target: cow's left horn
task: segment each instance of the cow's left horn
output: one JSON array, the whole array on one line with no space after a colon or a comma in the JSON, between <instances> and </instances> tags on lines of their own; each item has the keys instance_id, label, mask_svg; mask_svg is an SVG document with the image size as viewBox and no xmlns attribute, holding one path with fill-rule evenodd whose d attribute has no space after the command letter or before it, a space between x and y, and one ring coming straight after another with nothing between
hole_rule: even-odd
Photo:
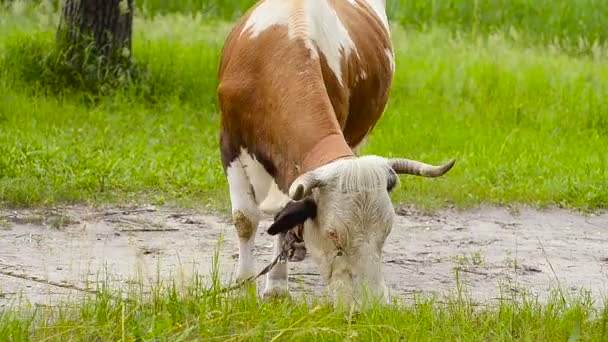
<instances>
[{"instance_id":1,"label":"cow's left horn","mask_svg":"<svg viewBox=\"0 0 608 342\"><path fill-rule=\"evenodd\" d=\"M317 176L314 172L309 172L302 175L295 180L290 187L289 193L289 197L294 200L297 201L309 196L313 189L317 187L322 186L322 182Z\"/></svg>"},{"instance_id":2,"label":"cow's left horn","mask_svg":"<svg viewBox=\"0 0 608 342\"><path fill-rule=\"evenodd\" d=\"M455 163L455 159L452 159L444 165L438 166L431 165L417 161L403 158L396 159L389 159L388 163L393 169L396 173L401 174L408 174L421 176L428 177L438 177L443 175L451 169Z\"/></svg>"}]
</instances>

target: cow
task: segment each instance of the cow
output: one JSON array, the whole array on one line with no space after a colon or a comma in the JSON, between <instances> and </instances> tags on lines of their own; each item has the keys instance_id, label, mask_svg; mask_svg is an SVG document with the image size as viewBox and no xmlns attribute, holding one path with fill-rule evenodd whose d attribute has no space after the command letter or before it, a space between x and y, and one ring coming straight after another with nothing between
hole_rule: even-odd
<instances>
[{"instance_id":1,"label":"cow","mask_svg":"<svg viewBox=\"0 0 608 342\"><path fill-rule=\"evenodd\" d=\"M318 266L332 301L344 303L361 303L365 292L373 298L388 298L382 268L382 250L393 224L395 212L389 195L399 183L399 174L438 177L451 170L455 160L436 166L413 160L360 154L360 149L384 112L395 72L395 60L384 0L261 0L251 7L234 25L224 41L219 63L217 96L221 114L219 139L222 165L228 183L233 221L239 240L237 280L247 279L255 273L253 249L258 224L264 213L275 214L275 219L267 231L274 236L274 257L279 254L287 231L302 224L304 243ZM278 263L266 276L264 297L289 295L287 263Z\"/></svg>"}]
</instances>

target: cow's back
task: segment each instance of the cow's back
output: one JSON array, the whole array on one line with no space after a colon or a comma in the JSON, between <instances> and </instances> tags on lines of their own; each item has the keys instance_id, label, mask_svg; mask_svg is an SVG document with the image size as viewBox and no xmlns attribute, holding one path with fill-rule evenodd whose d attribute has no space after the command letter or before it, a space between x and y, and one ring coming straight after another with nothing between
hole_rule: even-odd
<instances>
[{"instance_id":1,"label":"cow's back","mask_svg":"<svg viewBox=\"0 0 608 342\"><path fill-rule=\"evenodd\" d=\"M366 136L372 130L384 111L387 102L395 68L394 56L388 28L381 18L363 1L357 0L354 7L349 1L331 0L336 8L336 13L349 33L356 48L356 53L352 54L342 62L344 71L342 85L328 66L326 57L321 57L322 68L325 82L337 117L349 146L354 147L359 145Z\"/></svg>"},{"instance_id":2,"label":"cow's back","mask_svg":"<svg viewBox=\"0 0 608 342\"><path fill-rule=\"evenodd\" d=\"M384 110L392 77L392 51L388 31L375 13L362 0L356 0L353 6L350 1L334 0L266 0L258 3L237 23L226 39L219 70L220 85L219 94L222 111L222 155L225 166L245 147L263 162L267 171L276 178L279 171L287 173L279 177L279 185L284 191L292 179L302 171L301 165L284 165L273 156L281 155L281 160L298 160L328 133L342 131L350 148L359 144L374 126Z\"/></svg>"}]
</instances>

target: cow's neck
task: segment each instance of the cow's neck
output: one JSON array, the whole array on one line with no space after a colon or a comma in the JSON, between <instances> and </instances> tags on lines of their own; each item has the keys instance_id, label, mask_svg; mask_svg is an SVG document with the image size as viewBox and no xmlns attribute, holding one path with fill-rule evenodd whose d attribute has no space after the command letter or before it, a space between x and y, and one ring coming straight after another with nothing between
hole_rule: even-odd
<instances>
[{"instance_id":1,"label":"cow's neck","mask_svg":"<svg viewBox=\"0 0 608 342\"><path fill-rule=\"evenodd\" d=\"M329 132L311 132L306 138L302 135L293 131L288 143L285 139L280 149L275 151L275 180L282 191L287 194L292 183L296 178L305 173L313 170L339 159L343 158L354 157L353 151L347 144L341 131L337 130L333 130ZM307 137L308 142L305 142Z\"/></svg>"},{"instance_id":2,"label":"cow's neck","mask_svg":"<svg viewBox=\"0 0 608 342\"><path fill-rule=\"evenodd\" d=\"M343 135L339 133L332 133L321 139L308 151L304 155L302 160L300 174L305 173L327 164L338 159L348 157L352 157L355 155L346 142Z\"/></svg>"}]
</instances>

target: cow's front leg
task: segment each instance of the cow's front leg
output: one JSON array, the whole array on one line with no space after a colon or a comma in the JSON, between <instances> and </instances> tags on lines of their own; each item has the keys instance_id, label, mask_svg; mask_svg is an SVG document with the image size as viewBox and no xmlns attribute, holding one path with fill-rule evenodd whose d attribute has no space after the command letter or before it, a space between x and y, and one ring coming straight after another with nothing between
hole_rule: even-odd
<instances>
[{"instance_id":1,"label":"cow's front leg","mask_svg":"<svg viewBox=\"0 0 608 342\"><path fill-rule=\"evenodd\" d=\"M266 277L266 285L263 294L264 298L281 297L289 297L288 282L288 267L286 259L285 262L278 262L269 272ZM274 236L273 256L272 259L273 261L282 251L285 238L285 233L281 233Z\"/></svg>"},{"instance_id":2,"label":"cow's front leg","mask_svg":"<svg viewBox=\"0 0 608 342\"><path fill-rule=\"evenodd\" d=\"M237 277L237 281L242 281L250 277L255 275L256 262L253 253L255 242L256 232L261 215L254 198L251 185L243 167L237 160L227 168L227 172L232 209L232 215L233 221L239 240L239 253Z\"/></svg>"}]
</instances>

